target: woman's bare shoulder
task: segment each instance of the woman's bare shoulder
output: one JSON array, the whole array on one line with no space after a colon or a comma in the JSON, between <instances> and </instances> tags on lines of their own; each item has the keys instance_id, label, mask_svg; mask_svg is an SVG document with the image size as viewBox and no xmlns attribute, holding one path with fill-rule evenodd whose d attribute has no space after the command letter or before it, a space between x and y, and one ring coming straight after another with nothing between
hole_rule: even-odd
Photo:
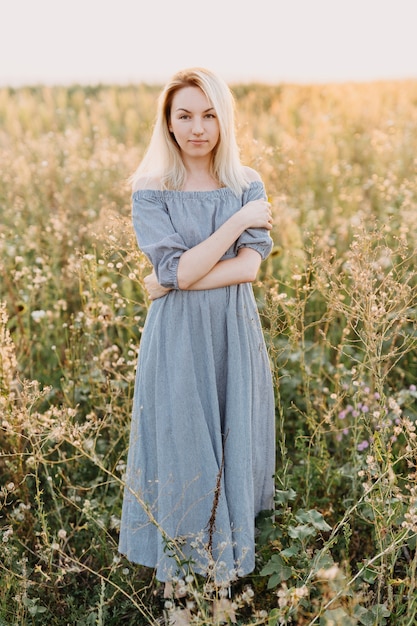
<instances>
[{"instance_id":1,"label":"woman's bare shoulder","mask_svg":"<svg viewBox=\"0 0 417 626\"><path fill-rule=\"evenodd\" d=\"M247 166L243 167L245 177L248 181L249 182L253 182L258 181L262 182L262 180L258 172L252 168Z\"/></svg>"},{"instance_id":2,"label":"woman's bare shoulder","mask_svg":"<svg viewBox=\"0 0 417 626\"><path fill-rule=\"evenodd\" d=\"M157 177L148 176L144 176L134 181L132 187L132 191L135 192L141 190L162 190L161 180Z\"/></svg>"}]
</instances>

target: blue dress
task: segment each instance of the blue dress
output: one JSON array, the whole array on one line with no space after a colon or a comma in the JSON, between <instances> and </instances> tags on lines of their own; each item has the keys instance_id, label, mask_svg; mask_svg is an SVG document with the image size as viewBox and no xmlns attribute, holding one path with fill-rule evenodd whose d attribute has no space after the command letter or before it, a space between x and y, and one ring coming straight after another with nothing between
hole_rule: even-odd
<instances>
[{"instance_id":1,"label":"blue dress","mask_svg":"<svg viewBox=\"0 0 417 626\"><path fill-rule=\"evenodd\" d=\"M180 291L177 282L177 266L182 253L206 239L248 201L265 197L263 183L255 180L239 198L228 188L205 191L138 190L133 195L133 222L139 246L151 261L161 285L173 288L167 295L151 302L140 343L122 515L119 550L131 561L156 569L156 578L163 582L185 574L187 569L225 581L250 573L255 568L254 521L259 511L272 508L275 461L275 425L273 388L269 362L251 283L200 291ZM232 258L243 245L255 249L265 258L271 250L272 242L267 229L251 229L244 232L222 258Z\"/></svg>"}]
</instances>

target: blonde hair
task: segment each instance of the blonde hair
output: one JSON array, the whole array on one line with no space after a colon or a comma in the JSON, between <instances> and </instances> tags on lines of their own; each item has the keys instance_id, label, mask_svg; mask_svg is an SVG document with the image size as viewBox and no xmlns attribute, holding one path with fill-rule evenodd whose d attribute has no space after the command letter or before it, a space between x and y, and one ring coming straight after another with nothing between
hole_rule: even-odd
<instances>
[{"instance_id":1,"label":"blonde hair","mask_svg":"<svg viewBox=\"0 0 417 626\"><path fill-rule=\"evenodd\" d=\"M240 156L235 134L235 126L234 113L235 105L233 95L225 82L209 70L201 68L191 68L177 72L167 84L159 97L156 120L149 145L139 166L130 179L134 189L140 179L158 179L162 188L167 189L182 190L185 180L185 169L178 145L169 130L170 116L173 97L177 91L184 87L193 86L200 88L215 110L219 123L220 135L218 143L213 152L211 167L211 173L220 184L231 188L236 195L240 195L249 185L249 181L240 160Z\"/></svg>"}]
</instances>

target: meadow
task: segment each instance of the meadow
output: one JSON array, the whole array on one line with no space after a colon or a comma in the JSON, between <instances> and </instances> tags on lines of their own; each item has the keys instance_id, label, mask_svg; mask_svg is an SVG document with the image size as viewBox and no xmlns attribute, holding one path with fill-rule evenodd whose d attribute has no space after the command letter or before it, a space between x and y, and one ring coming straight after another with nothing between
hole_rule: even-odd
<instances>
[{"instance_id":1,"label":"meadow","mask_svg":"<svg viewBox=\"0 0 417 626\"><path fill-rule=\"evenodd\" d=\"M255 290L273 370L276 397L277 459L275 512L259 516L256 571L232 588L239 624L368 626L388 624L410 626L417 622L417 291L416 268L417 224L417 81L335 85L235 85L238 136L244 162L261 172L274 212L274 251L262 266ZM116 553L136 361L148 302L141 285L149 267L136 245L130 221L130 191L127 179L137 165L150 136L159 88L145 84L130 86L0 88L0 625L158 625L164 609L160 588L151 571L130 563ZM195 575L184 581L196 624L213 624L208 609L209 585Z\"/></svg>"}]
</instances>

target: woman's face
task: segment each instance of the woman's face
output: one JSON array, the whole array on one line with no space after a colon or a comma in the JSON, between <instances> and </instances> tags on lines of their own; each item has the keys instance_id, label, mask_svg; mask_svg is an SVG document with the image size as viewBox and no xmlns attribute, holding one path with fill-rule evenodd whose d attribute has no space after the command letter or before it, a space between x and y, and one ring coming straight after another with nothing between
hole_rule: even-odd
<instances>
[{"instance_id":1,"label":"woman's face","mask_svg":"<svg viewBox=\"0 0 417 626\"><path fill-rule=\"evenodd\" d=\"M171 111L169 123L169 130L174 136L180 148L183 158L193 159L206 157L210 157L219 140L220 134L220 129L217 116L211 103L200 88L192 86L188 86L180 89L174 94L171 106Z\"/></svg>"}]
</instances>

